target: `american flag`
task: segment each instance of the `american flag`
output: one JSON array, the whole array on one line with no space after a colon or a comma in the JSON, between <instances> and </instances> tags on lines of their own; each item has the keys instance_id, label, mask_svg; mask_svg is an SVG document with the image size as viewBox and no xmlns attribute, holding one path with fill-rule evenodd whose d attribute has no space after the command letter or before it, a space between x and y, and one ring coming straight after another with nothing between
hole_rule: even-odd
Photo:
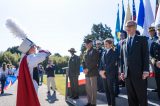
<instances>
[{"instance_id":1,"label":"american flag","mask_svg":"<svg viewBox=\"0 0 160 106\"><path fill-rule=\"evenodd\" d=\"M133 0L132 9L133 9L133 13L132 17L133 15L132 20L136 21L136 11L135 4L135 0Z\"/></svg>"}]
</instances>

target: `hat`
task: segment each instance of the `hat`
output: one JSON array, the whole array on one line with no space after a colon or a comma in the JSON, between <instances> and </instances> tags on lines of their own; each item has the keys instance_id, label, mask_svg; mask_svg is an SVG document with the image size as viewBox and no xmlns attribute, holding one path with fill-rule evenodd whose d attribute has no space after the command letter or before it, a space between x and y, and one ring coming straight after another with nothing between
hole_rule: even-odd
<instances>
[{"instance_id":1,"label":"hat","mask_svg":"<svg viewBox=\"0 0 160 106\"><path fill-rule=\"evenodd\" d=\"M25 54L26 53L28 52L31 47L35 45L32 41L27 38L25 39L24 39L20 46L18 48L19 51Z\"/></svg>"},{"instance_id":2,"label":"hat","mask_svg":"<svg viewBox=\"0 0 160 106\"><path fill-rule=\"evenodd\" d=\"M70 52L76 52L74 48L69 49L71 50L67 50Z\"/></svg>"},{"instance_id":3,"label":"hat","mask_svg":"<svg viewBox=\"0 0 160 106\"><path fill-rule=\"evenodd\" d=\"M135 21L131 20L127 22L125 26L128 27L133 26L137 26L137 23Z\"/></svg>"},{"instance_id":4,"label":"hat","mask_svg":"<svg viewBox=\"0 0 160 106\"><path fill-rule=\"evenodd\" d=\"M92 40L90 39L85 39L84 42L85 43L87 44L92 42Z\"/></svg>"},{"instance_id":5,"label":"hat","mask_svg":"<svg viewBox=\"0 0 160 106\"><path fill-rule=\"evenodd\" d=\"M96 40L96 44L101 44L102 42L100 40Z\"/></svg>"},{"instance_id":6,"label":"hat","mask_svg":"<svg viewBox=\"0 0 160 106\"><path fill-rule=\"evenodd\" d=\"M156 27L157 30L160 30L160 25L159 23Z\"/></svg>"},{"instance_id":7,"label":"hat","mask_svg":"<svg viewBox=\"0 0 160 106\"><path fill-rule=\"evenodd\" d=\"M151 31L155 31L155 27L153 26L152 26L148 28L149 33Z\"/></svg>"}]
</instances>

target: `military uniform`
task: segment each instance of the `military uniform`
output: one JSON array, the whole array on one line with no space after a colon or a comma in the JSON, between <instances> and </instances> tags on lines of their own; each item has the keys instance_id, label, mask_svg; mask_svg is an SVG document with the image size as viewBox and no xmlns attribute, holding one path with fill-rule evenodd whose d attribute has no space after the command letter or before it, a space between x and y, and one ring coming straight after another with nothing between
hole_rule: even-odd
<instances>
[{"instance_id":1,"label":"military uniform","mask_svg":"<svg viewBox=\"0 0 160 106\"><path fill-rule=\"evenodd\" d=\"M98 52L97 50L93 48L93 46L85 52L82 64L83 65L84 73L86 69L88 71L84 74L86 74L86 90L88 102L85 106L96 106L97 92L97 81L98 71L98 67L99 57ZM87 45L91 45L92 41L88 39L86 41L85 39L85 44Z\"/></svg>"},{"instance_id":2,"label":"military uniform","mask_svg":"<svg viewBox=\"0 0 160 106\"><path fill-rule=\"evenodd\" d=\"M155 32L154 36L151 36L151 34L148 40L149 52L150 50L151 44L157 40L158 38L156 32ZM151 27L153 26L149 27L148 31L151 32L151 31L155 31L155 27Z\"/></svg>"},{"instance_id":3,"label":"military uniform","mask_svg":"<svg viewBox=\"0 0 160 106\"><path fill-rule=\"evenodd\" d=\"M155 78L157 86L158 93L159 99L160 97L160 67L159 69L156 65L156 62L160 61L160 40L156 40L158 41L152 43L150 51L151 56L155 61L154 65L155 73Z\"/></svg>"},{"instance_id":4,"label":"military uniform","mask_svg":"<svg viewBox=\"0 0 160 106\"><path fill-rule=\"evenodd\" d=\"M68 75L70 80L71 88L71 98L76 99L78 99L79 94L78 93L78 88L79 90L78 85L78 78L80 74L80 60L79 56L78 56L74 54L70 57L68 64L69 70ZM72 48L68 51L71 52L76 52L74 48Z\"/></svg>"}]
</instances>

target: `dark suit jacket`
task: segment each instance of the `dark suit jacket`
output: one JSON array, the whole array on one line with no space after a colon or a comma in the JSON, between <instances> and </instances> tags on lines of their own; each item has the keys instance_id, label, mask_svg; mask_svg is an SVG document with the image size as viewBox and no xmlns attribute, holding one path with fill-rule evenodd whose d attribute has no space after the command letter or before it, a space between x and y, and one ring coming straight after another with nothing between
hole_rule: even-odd
<instances>
[{"instance_id":1,"label":"dark suit jacket","mask_svg":"<svg viewBox=\"0 0 160 106\"><path fill-rule=\"evenodd\" d=\"M116 66L117 62L117 55L115 51L112 50L114 49L110 49L108 53L105 52L107 51L103 52L103 54L101 59L101 63L100 70L105 70L106 72L107 79L108 78L115 78L116 72L117 71L116 68L117 64Z\"/></svg>"},{"instance_id":2,"label":"dark suit jacket","mask_svg":"<svg viewBox=\"0 0 160 106\"><path fill-rule=\"evenodd\" d=\"M78 76L80 73L80 58L76 55L72 56L74 57L70 57L68 64L69 70L69 76Z\"/></svg>"},{"instance_id":3,"label":"dark suit jacket","mask_svg":"<svg viewBox=\"0 0 160 106\"><path fill-rule=\"evenodd\" d=\"M123 67L121 71L125 73L125 78L126 78L128 74L128 70L129 68L129 72L131 76L134 76L131 78L142 78L142 75L144 71L149 71L149 54L148 43L146 37L142 36L138 36L136 34L133 40L132 45L130 49L130 53L129 51L128 53L127 46L128 39L125 40L122 47L121 59L122 59L124 63L121 64L121 67Z\"/></svg>"},{"instance_id":4,"label":"dark suit jacket","mask_svg":"<svg viewBox=\"0 0 160 106\"><path fill-rule=\"evenodd\" d=\"M98 74L98 66L99 58L99 54L97 50L93 48L92 48L84 54L83 63L82 61L83 69L86 69L87 68L89 72L88 73L86 76L87 77L91 77L99 75Z\"/></svg>"}]
</instances>

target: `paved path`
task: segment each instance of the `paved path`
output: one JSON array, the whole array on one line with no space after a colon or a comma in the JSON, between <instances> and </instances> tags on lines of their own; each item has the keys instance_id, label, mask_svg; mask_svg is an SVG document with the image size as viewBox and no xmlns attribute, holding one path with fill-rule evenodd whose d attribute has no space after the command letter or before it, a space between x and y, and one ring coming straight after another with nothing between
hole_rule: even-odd
<instances>
[{"instance_id":1,"label":"paved path","mask_svg":"<svg viewBox=\"0 0 160 106\"><path fill-rule=\"evenodd\" d=\"M68 106L65 101L65 100L64 96L60 95L57 91L56 96L57 99L55 99L55 95L47 95L47 86L43 84L43 85L39 87L38 95L40 103L41 103L41 106ZM16 106L16 102L17 86L17 80L14 85L9 89L6 91L5 90L5 94L1 95L0 96L0 106Z\"/></svg>"},{"instance_id":2,"label":"paved path","mask_svg":"<svg viewBox=\"0 0 160 106\"><path fill-rule=\"evenodd\" d=\"M56 97L55 95L47 95L47 86L43 84L43 85L39 87L39 91L37 92L39 92L38 96L41 104L41 106L68 106L68 105L65 101L65 100L64 96L60 95L57 91ZM0 106L16 106L16 97L17 91L16 93L17 89L17 81L9 90L5 91L5 94L4 95L0 95ZM127 97L125 92L121 92L120 96L117 99L116 97L117 106L128 106L127 101ZM149 106L160 106L159 104L160 104L159 100L157 99L156 94L154 94L150 92L148 94L149 102L148 100ZM76 101L71 101L74 102L76 102L74 103L78 106L84 106L85 103L87 103L87 101L86 97L82 97L82 98ZM97 100L98 105L96 106L107 106L107 102L104 102ZM102 99L106 100L106 98L104 94L99 95L99 98L103 98ZM124 91L126 90L121 90ZM58 99L55 99L56 98Z\"/></svg>"}]
</instances>

